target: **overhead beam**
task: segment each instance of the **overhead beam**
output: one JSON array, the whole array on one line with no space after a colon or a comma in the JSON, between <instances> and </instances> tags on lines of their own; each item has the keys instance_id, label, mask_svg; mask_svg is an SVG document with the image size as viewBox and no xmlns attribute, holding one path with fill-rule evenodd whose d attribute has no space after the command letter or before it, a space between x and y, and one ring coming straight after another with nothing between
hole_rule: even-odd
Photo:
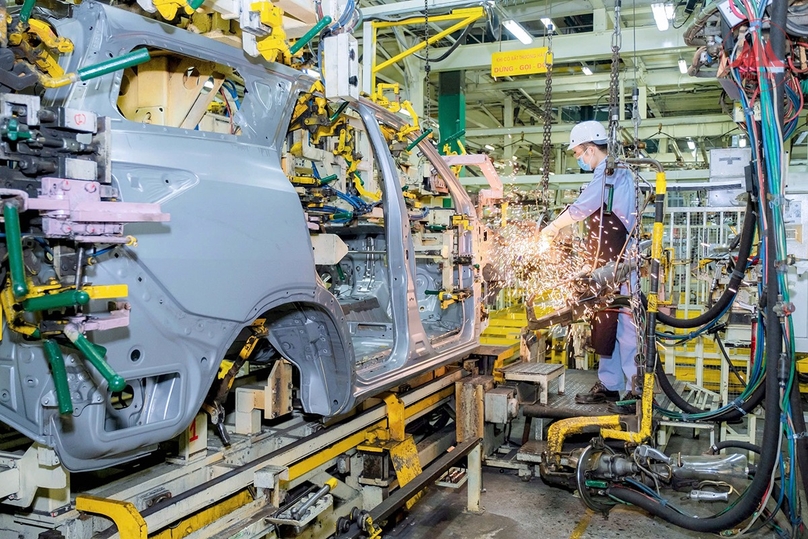
<instances>
[{"instance_id":1,"label":"overhead beam","mask_svg":"<svg viewBox=\"0 0 808 539\"><path fill-rule=\"evenodd\" d=\"M425 7L431 11L440 12L444 12L456 8L467 7L474 2L467 0L426 0L426 2L419 0L410 0L398 2L394 1L386 4L381 4L373 6L362 7L362 14L365 20L371 20L376 18L385 17L407 15L424 11Z\"/></svg>"},{"instance_id":2,"label":"overhead beam","mask_svg":"<svg viewBox=\"0 0 808 539\"><path fill-rule=\"evenodd\" d=\"M648 120L649 126L642 126L647 129L652 127L655 132L660 124L665 132L668 127L677 127L684 126L689 128L692 136L705 136L705 134L696 132L701 127L721 125L736 127L736 125L728 116L721 114L700 116L696 119L689 116L672 117ZM466 133L467 137L505 136L510 135L515 137L524 134L543 134L543 125L535 126L522 126L480 129L468 129ZM567 134L575 124L565 123L563 124L553 124L552 129L553 133Z\"/></svg>"},{"instance_id":3,"label":"overhead beam","mask_svg":"<svg viewBox=\"0 0 808 539\"><path fill-rule=\"evenodd\" d=\"M504 126L503 125L491 112L484 104L479 104L480 108L486 116L487 116L493 121L495 126L500 127Z\"/></svg>"},{"instance_id":4,"label":"overhead beam","mask_svg":"<svg viewBox=\"0 0 808 539\"><path fill-rule=\"evenodd\" d=\"M499 80L495 82L469 84L467 96L471 99L481 99L484 94L492 91L523 90L533 93L545 90L545 76L516 77L511 81ZM588 76L581 74L564 75L554 74L552 82L553 93L608 90L610 82L610 73L599 73ZM669 69L648 71L644 78L645 85L653 88L660 87L682 87L693 88L695 84L718 88L719 86L716 80L690 77L679 72L676 66Z\"/></svg>"},{"instance_id":5,"label":"overhead beam","mask_svg":"<svg viewBox=\"0 0 808 539\"><path fill-rule=\"evenodd\" d=\"M592 32L554 36L553 41L554 62L558 63L591 60L604 57L605 53L611 50L612 32ZM674 53L692 51L692 47L688 47L680 34L660 32L655 25L633 29L629 32L622 32L622 50L639 56L664 52ZM504 52L517 51L527 48L516 39L494 43L468 45L459 48L444 61L432 64L432 71L472 70L488 68L491 63L491 55L495 52ZM441 48L433 51L434 57L440 57L448 48Z\"/></svg>"},{"instance_id":6,"label":"overhead beam","mask_svg":"<svg viewBox=\"0 0 808 539\"><path fill-rule=\"evenodd\" d=\"M670 183L676 184L681 183L699 182L709 179L709 169L696 169L694 170L672 170L666 172L666 180ZM555 174L550 177L550 188L575 185L581 185L589 182L592 178L592 174ZM506 185L539 185L542 179L541 175L516 175L518 176L508 176ZM474 177L467 176L459 178L463 186L488 186L487 181L482 177ZM652 178L654 173L648 173L643 175L647 178Z\"/></svg>"}]
</instances>

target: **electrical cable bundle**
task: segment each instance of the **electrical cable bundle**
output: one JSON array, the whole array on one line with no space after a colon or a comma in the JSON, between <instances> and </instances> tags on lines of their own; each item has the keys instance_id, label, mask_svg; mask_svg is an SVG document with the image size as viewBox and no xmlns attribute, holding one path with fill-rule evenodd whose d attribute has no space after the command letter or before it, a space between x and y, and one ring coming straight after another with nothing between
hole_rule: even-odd
<instances>
[{"instance_id":1,"label":"electrical cable bundle","mask_svg":"<svg viewBox=\"0 0 808 539\"><path fill-rule=\"evenodd\" d=\"M732 13L743 20L738 38L728 60L730 75L738 88L752 153L753 180L755 185L748 204L738 263L727 290L713 307L698 319L681 324L671 316L659 316L660 322L676 327L699 328L690 335L699 335L711 328L730 307L743 275L751 246L756 219L761 238L760 258L763 272L759 290L761 308L758 314L757 347L750 381L740 397L721 409L711 412L699 410L686 403L672 388L658 361L657 376L664 390L683 411L679 418L718 421L741 417L751 411L762 399L765 409L764 434L756 473L744 492L720 513L707 517L697 517L684 514L646 486L625 482L611 486L605 493L615 501L632 504L683 528L710 534L732 529L736 534L748 533L770 524L781 537L796 537L803 532L796 468L799 461L804 490L808 471L808 448L794 360L794 331L788 282L787 247L784 221L786 164L783 144L796 129L796 121L803 107L802 89L796 73L786 67L786 34L773 29L792 28L787 23L788 2L774 0L767 18L767 0L728 0ZM788 521L790 532L774 524L774 518L781 509ZM707 18L700 15L697 19L702 25Z\"/></svg>"}]
</instances>

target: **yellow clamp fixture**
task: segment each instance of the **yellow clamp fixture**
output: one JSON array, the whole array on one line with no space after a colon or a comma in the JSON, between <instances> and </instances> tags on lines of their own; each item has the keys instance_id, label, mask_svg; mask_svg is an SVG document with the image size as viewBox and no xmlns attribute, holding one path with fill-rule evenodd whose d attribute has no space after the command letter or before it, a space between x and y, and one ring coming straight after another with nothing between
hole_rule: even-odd
<instances>
[{"instance_id":1,"label":"yellow clamp fixture","mask_svg":"<svg viewBox=\"0 0 808 539\"><path fill-rule=\"evenodd\" d=\"M406 125L395 134L399 141L404 141L409 134L419 129L419 118L408 100L400 101L399 97L400 91L400 85L397 83L380 83L376 86L376 90L371 98L374 102L394 113L403 110L412 118L411 125ZM396 100L392 101L386 97L385 91L390 91L396 96Z\"/></svg>"},{"instance_id":2,"label":"yellow clamp fixture","mask_svg":"<svg viewBox=\"0 0 808 539\"><path fill-rule=\"evenodd\" d=\"M452 216L452 226L460 227L461 229L468 230L473 229L469 222L468 216L461 214L457 214Z\"/></svg>"},{"instance_id":3,"label":"yellow clamp fixture","mask_svg":"<svg viewBox=\"0 0 808 539\"><path fill-rule=\"evenodd\" d=\"M176 17L179 10L182 9L186 15L192 15L196 9L200 7L204 2L204 0L192 0L189 2L185 0L153 0L153 4L162 17L168 20L172 20Z\"/></svg>"},{"instance_id":4,"label":"yellow clamp fixture","mask_svg":"<svg viewBox=\"0 0 808 539\"><path fill-rule=\"evenodd\" d=\"M63 37L58 37L47 23L30 18L28 31L33 34L47 47L55 50L61 54L65 54L73 52L74 46L72 42L68 39Z\"/></svg>"},{"instance_id":5,"label":"yellow clamp fixture","mask_svg":"<svg viewBox=\"0 0 808 539\"><path fill-rule=\"evenodd\" d=\"M283 28L283 10L275 6L269 1L251 3L251 10L258 12L261 24L270 28L268 35L258 38L256 42L256 46L258 51L265 60L272 62L276 61L279 55L288 59L291 55L286 39L286 34Z\"/></svg>"},{"instance_id":6,"label":"yellow clamp fixture","mask_svg":"<svg viewBox=\"0 0 808 539\"><path fill-rule=\"evenodd\" d=\"M385 96L385 91L390 91L398 97L400 92L400 85L397 83L380 83L376 86L376 90L371 97L372 100L379 105L393 112L398 112L400 109L400 105L397 98L396 101L392 101Z\"/></svg>"}]
</instances>

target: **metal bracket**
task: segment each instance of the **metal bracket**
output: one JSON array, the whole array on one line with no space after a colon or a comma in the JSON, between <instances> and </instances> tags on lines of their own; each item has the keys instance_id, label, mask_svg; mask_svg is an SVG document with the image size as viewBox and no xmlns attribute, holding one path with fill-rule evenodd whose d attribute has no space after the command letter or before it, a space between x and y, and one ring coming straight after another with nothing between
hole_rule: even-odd
<instances>
[{"instance_id":1,"label":"metal bracket","mask_svg":"<svg viewBox=\"0 0 808 539\"><path fill-rule=\"evenodd\" d=\"M77 495L76 500L76 509L80 511L97 514L111 518L117 527L120 536L129 539L147 539L147 525L144 519L132 503L123 501L102 498L86 495Z\"/></svg>"}]
</instances>

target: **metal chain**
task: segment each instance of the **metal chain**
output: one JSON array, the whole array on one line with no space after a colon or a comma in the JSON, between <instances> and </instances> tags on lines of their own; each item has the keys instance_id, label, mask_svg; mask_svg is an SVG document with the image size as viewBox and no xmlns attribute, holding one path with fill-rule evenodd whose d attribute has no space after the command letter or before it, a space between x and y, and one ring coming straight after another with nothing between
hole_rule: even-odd
<instances>
[{"instance_id":1,"label":"metal chain","mask_svg":"<svg viewBox=\"0 0 808 539\"><path fill-rule=\"evenodd\" d=\"M611 175L614 173L619 152L619 122L621 114L619 98L619 75L620 49L622 45L622 36L620 26L620 16L621 0L615 0L615 21L614 31L612 37L612 53L610 83L609 123L608 128L608 151L606 169L606 174Z\"/></svg>"},{"instance_id":2,"label":"metal chain","mask_svg":"<svg viewBox=\"0 0 808 539\"><path fill-rule=\"evenodd\" d=\"M428 6L429 0L424 0L424 18L425 22L424 27L424 34L425 52L424 56L425 66L424 65L425 77L424 106L424 116L428 122L431 114L431 104L430 93L431 95L429 80L431 68L429 61L429 4Z\"/></svg>"},{"instance_id":3,"label":"metal chain","mask_svg":"<svg viewBox=\"0 0 808 539\"><path fill-rule=\"evenodd\" d=\"M640 157L640 150L639 129L641 121L639 106L639 89L636 85L636 78L635 80L635 86L632 92L632 121L634 129L634 134L633 157L638 158Z\"/></svg>"},{"instance_id":4,"label":"metal chain","mask_svg":"<svg viewBox=\"0 0 808 539\"><path fill-rule=\"evenodd\" d=\"M635 206L634 211L638 222L630 233L631 238L627 239L630 251L626 253L624 260L629 261L633 260L640 261L640 255L639 248L642 230L641 216L645 206L642 202L644 195L641 189L641 179L636 169L630 168L633 177L635 192ZM641 300L641 290L635 289L635 284L630 275L629 282L630 307L634 325L638 328L645 328L646 312ZM637 352L635 356L635 362L638 368L644 365L645 337L645 331L640 330L636 332ZM636 394L641 393L642 381L642 376L638 376L632 385ZM636 283L639 287L639 275Z\"/></svg>"},{"instance_id":5,"label":"metal chain","mask_svg":"<svg viewBox=\"0 0 808 539\"><path fill-rule=\"evenodd\" d=\"M639 107L639 92L638 69L637 47L636 28L636 23L633 28L633 53L634 85L632 93L632 120L634 128L634 140L633 157L640 158L640 150L639 129L641 121L641 117ZM633 0L633 17L636 21L636 0Z\"/></svg>"},{"instance_id":6,"label":"metal chain","mask_svg":"<svg viewBox=\"0 0 808 539\"><path fill-rule=\"evenodd\" d=\"M552 53L552 29L548 29L548 51L545 57L545 62L547 66L543 111L544 117L542 155L542 170L541 191L545 200L548 200L548 194L550 167L552 152L551 134L552 128L552 108L551 104L552 96L552 60L547 61Z\"/></svg>"}]
</instances>

